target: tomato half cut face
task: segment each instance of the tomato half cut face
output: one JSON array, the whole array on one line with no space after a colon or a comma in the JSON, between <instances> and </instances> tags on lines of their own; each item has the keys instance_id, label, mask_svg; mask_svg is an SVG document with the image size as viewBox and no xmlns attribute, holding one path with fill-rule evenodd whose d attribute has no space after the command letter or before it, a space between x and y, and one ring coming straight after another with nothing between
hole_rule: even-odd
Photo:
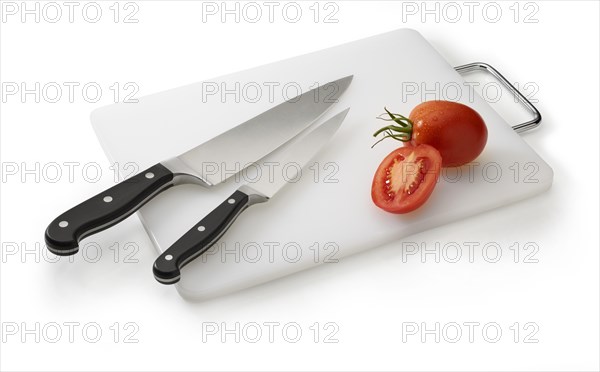
<instances>
[{"instance_id":1,"label":"tomato half cut face","mask_svg":"<svg viewBox=\"0 0 600 372\"><path fill-rule=\"evenodd\" d=\"M428 145L419 145L417 146L407 146L396 149L387 156L378 167L373 180L371 193L373 201L378 207L388 212L399 214L411 212L423 205L431 195L439 178L442 162L441 154L433 147Z\"/></svg>"}]
</instances>

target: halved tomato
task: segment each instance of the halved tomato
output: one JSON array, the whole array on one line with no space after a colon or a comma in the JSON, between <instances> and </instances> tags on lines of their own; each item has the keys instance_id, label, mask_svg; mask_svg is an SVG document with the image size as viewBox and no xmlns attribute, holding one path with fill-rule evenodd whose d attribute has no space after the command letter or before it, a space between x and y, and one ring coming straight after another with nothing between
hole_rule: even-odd
<instances>
[{"instance_id":1,"label":"halved tomato","mask_svg":"<svg viewBox=\"0 0 600 372\"><path fill-rule=\"evenodd\" d=\"M372 201L380 208L388 212L399 214L411 212L424 204L432 193L439 177L442 163L442 158L439 152L433 147L429 145L418 145L398 148L389 154L380 164L375 174L372 185Z\"/></svg>"}]
</instances>

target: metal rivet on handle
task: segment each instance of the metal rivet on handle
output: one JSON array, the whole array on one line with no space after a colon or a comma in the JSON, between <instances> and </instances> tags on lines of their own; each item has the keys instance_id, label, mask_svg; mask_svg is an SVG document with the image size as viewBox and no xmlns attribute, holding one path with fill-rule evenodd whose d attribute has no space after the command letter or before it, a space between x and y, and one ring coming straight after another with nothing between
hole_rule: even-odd
<instances>
[{"instance_id":1,"label":"metal rivet on handle","mask_svg":"<svg viewBox=\"0 0 600 372\"><path fill-rule=\"evenodd\" d=\"M58 225L60 226L58 227L64 228L68 226L68 222L66 221L60 221Z\"/></svg>"},{"instance_id":2,"label":"metal rivet on handle","mask_svg":"<svg viewBox=\"0 0 600 372\"><path fill-rule=\"evenodd\" d=\"M145 176L147 179L151 179L154 178L154 173L150 172L149 172L145 174Z\"/></svg>"},{"instance_id":3,"label":"metal rivet on handle","mask_svg":"<svg viewBox=\"0 0 600 372\"><path fill-rule=\"evenodd\" d=\"M235 200L233 199L229 199L228 202L230 204L234 204L235 202Z\"/></svg>"},{"instance_id":4,"label":"metal rivet on handle","mask_svg":"<svg viewBox=\"0 0 600 372\"><path fill-rule=\"evenodd\" d=\"M168 262L169 261L173 259L173 256L171 255L166 255L165 258Z\"/></svg>"},{"instance_id":5,"label":"metal rivet on handle","mask_svg":"<svg viewBox=\"0 0 600 372\"><path fill-rule=\"evenodd\" d=\"M112 202L113 198L110 196L105 196L103 199L103 201L107 203Z\"/></svg>"},{"instance_id":6,"label":"metal rivet on handle","mask_svg":"<svg viewBox=\"0 0 600 372\"><path fill-rule=\"evenodd\" d=\"M196 229L201 232L205 231L206 227L205 229L205 226L200 226Z\"/></svg>"}]
</instances>

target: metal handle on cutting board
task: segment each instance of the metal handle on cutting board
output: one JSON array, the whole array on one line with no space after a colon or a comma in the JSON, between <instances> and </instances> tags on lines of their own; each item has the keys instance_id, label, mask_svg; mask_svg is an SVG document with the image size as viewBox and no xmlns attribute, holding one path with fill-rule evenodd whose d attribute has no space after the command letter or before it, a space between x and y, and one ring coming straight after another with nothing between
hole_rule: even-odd
<instances>
[{"instance_id":1,"label":"metal handle on cutting board","mask_svg":"<svg viewBox=\"0 0 600 372\"><path fill-rule=\"evenodd\" d=\"M531 112L534 117L532 120L512 126L515 131L519 133L538 127L541 123L542 117L540 113L534 105L517 89L497 70L489 64L482 62L475 62L455 67L455 70L461 74L465 74L472 71L479 70L484 71L492 75L497 79L518 98L522 105Z\"/></svg>"}]
</instances>

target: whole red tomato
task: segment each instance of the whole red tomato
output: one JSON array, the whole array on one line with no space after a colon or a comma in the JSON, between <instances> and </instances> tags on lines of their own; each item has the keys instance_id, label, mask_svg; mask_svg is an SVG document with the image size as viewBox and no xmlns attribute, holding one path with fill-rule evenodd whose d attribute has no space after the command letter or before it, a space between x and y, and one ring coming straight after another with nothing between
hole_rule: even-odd
<instances>
[{"instance_id":1,"label":"whole red tomato","mask_svg":"<svg viewBox=\"0 0 600 372\"><path fill-rule=\"evenodd\" d=\"M475 110L463 104L447 101L428 101L417 106L411 111L409 118L413 123L413 131L411 141L413 145L426 144L433 146L439 151L442 157L442 166L446 167L463 165L472 161L483 151L487 141L487 128L482 118Z\"/></svg>"},{"instance_id":2,"label":"whole red tomato","mask_svg":"<svg viewBox=\"0 0 600 372\"><path fill-rule=\"evenodd\" d=\"M398 114L394 114L385 109L389 117L388 121L393 121L397 123L381 129L375 135L385 132L386 136L414 145L426 144L434 147L440 152L442 159L442 167L448 167L461 166L474 160L483 150L487 141L487 128L482 118L475 110L463 104L447 101L427 101L416 106L411 112L408 118Z\"/></svg>"}]
</instances>

